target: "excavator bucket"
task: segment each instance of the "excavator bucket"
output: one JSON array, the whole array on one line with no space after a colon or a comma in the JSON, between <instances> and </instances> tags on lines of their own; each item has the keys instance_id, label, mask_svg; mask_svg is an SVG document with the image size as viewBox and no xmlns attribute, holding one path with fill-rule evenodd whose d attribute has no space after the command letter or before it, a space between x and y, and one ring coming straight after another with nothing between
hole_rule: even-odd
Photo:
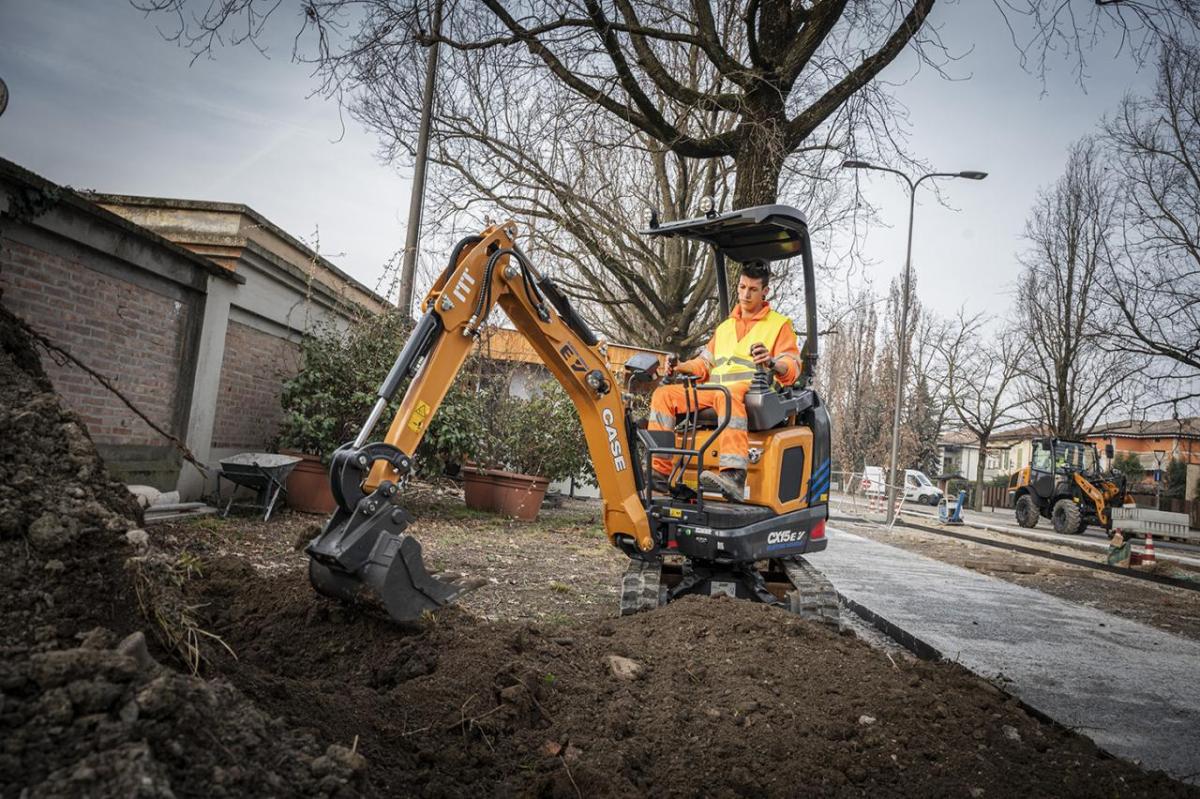
<instances>
[{"instance_id":1,"label":"excavator bucket","mask_svg":"<svg viewBox=\"0 0 1200 799\"><path fill-rule=\"evenodd\" d=\"M444 579L430 573L425 566L419 541L404 532L412 517L394 502L396 491L394 484L384 482L375 492L359 501L352 512L340 507L305 549L310 558L309 576L313 587L321 594L348 602L381 607L397 622L410 622L451 602L464 593L485 584L485 580Z\"/></svg>"}]
</instances>

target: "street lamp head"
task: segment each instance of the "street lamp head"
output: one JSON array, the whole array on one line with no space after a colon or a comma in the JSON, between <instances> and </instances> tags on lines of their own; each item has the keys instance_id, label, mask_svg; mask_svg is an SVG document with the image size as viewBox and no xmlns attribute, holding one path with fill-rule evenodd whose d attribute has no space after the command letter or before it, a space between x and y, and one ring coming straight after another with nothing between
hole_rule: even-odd
<instances>
[{"instance_id":1,"label":"street lamp head","mask_svg":"<svg viewBox=\"0 0 1200 799\"><path fill-rule=\"evenodd\" d=\"M864 168L868 169L875 167L868 162L860 160L844 160L841 166L844 168L851 168L860 169Z\"/></svg>"},{"instance_id":2,"label":"street lamp head","mask_svg":"<svg viewBox=\"0 0 1200 799\"><path fill-rule=\"evenodd\" d=\"M988 173L980 171L968 170L966 171L962 171L957 174L957 177L975 180L981 180L987 177Z\"/></svg>"}]
</instances>

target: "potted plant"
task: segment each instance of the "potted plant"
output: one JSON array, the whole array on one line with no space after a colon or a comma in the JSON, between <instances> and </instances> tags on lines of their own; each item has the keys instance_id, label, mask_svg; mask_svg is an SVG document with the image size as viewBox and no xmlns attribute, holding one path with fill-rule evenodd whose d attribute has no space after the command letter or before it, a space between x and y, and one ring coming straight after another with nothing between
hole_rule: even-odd
<instances>
[{"instance_id":1,"label":"potted plant","mask_svg":"<svg viewBox=\"0 0 1200 799\"><path fill-rule=\"evenodd\" d=\"M575 407L557 382L549 381L535 388L534 397L522 398L509 395L507 380L499 380L480 393L485 408L483 433L473 454L475 462L463 470L464 492L468 506L524 520L535 520L549 483L571 477L585 478L592 469Z\"/></svg>"},{"instance_id":2,"label":"potted plant","mask_svg":"<svg viewBox=\"0 0 1200 799\"><path fill-rule=\"evenodd\" d=\"M410 323L397 311L359 318L345 327L330 325L319 326L301 342L301 364L296 374L284 382L281 395L283 414L277 442L281 451L299 456L303 459L290 474L286 485L288 506L301 511L326 514L331 513L335 506L328 479L328 459L337 448L354 437L375 401L375 394L392 364Z\"/></svg>"}]
</instances>

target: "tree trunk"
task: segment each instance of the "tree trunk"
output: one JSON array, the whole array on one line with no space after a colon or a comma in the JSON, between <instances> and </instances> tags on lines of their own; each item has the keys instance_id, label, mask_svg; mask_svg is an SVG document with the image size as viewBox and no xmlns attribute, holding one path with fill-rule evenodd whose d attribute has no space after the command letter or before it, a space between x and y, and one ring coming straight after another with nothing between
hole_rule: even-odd
<instances>
[{"instance_id":1,"label":"tree trunk","mask_svg":"<svg viewBox=\"0 0 1200 799\"><path fill-rule=\"evenodd\" d=\"M733 203L735 209L775 203L778 197L779 181L787 151L777 120L766 114L764 120L744 120L740 125L741 138L740 145L734 159L736 179Z\"/></svg>"},{"instance_id":2,"label":"tree trunk","mask_svg":"<svg viewBox=\"0 0 1200 799\"><path fill-rule=\"evenodd\" d=\"M980 452L977 464L975 483L975 489L974 510L980 513L983 509L983 495L985 475L986 453L987 445L990 438L990 434L981 436L979 440L980 446Z\"/></svg>"}]
</instances>

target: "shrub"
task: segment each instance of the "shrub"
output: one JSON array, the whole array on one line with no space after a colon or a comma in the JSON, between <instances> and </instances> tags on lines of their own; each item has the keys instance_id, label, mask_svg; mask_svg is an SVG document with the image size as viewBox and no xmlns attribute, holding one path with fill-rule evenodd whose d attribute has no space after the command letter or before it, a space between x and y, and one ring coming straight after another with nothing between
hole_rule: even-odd
<instances>
[{"instance_id":1,"label":"shrub","mask_svg":"<svg viewBox=\"0 0 1200 799\"><path fill-rule=\"evenodd\" d=\"M1118 470L1126 476L1131 484L1136 483L1142 479L1145 474L1145 470L1142 465L1140 460L1136 454L1132 453L1118 453L1113 460L1113 467Z\"/></svg>"},{"instance_id":2,"label":"shrub","mask_svg":"<svg viewBox=\"0 0 1200 799\"><path fill-rule=\"evenodd\" d=\"M390 370L411 329L411 321L396 310L359 320L344 328L328 325L319 328L301 342L301 366L297 374L284 383L280 401L284 412L277 445L320 456L327 463L334 450L355 437L377 399L376 392ZM415 459L418 472L427 475L440 473L447 462L459 462L474 447L481 433L480 410L473 384L461 378L453 385L431 421ZM382 439L408 384L403 384L385 411L372 438Z\"/></svg>"},{"instance_id":3,"label":"shrub","mask_svg":"<svg viewBox=\"0 0 1200 799\"><path fill-rule=\"evenodd\" d=\"M1163 497L1183 499L1186 492L1187 464L1184 460L1172 458L1167 465L1162 476L1163 482Z\"/></svg>"},{"instance_id":4,"label":"shrub","mask_svg":"<svg viewBox=\"0 0 1200 799\"><path fill-rule=\"evenodd\" d=\"M575 407L563 388L556 381L548 380L536 385L532 398L513 397L508 393L509 375L496 375L481 392L486 408L483 421L484 432L473 455L477 462L487 467L545 477L553 482L573 477L579 480L595 479L582 428Z\"/></svg>"}]
</instances>

